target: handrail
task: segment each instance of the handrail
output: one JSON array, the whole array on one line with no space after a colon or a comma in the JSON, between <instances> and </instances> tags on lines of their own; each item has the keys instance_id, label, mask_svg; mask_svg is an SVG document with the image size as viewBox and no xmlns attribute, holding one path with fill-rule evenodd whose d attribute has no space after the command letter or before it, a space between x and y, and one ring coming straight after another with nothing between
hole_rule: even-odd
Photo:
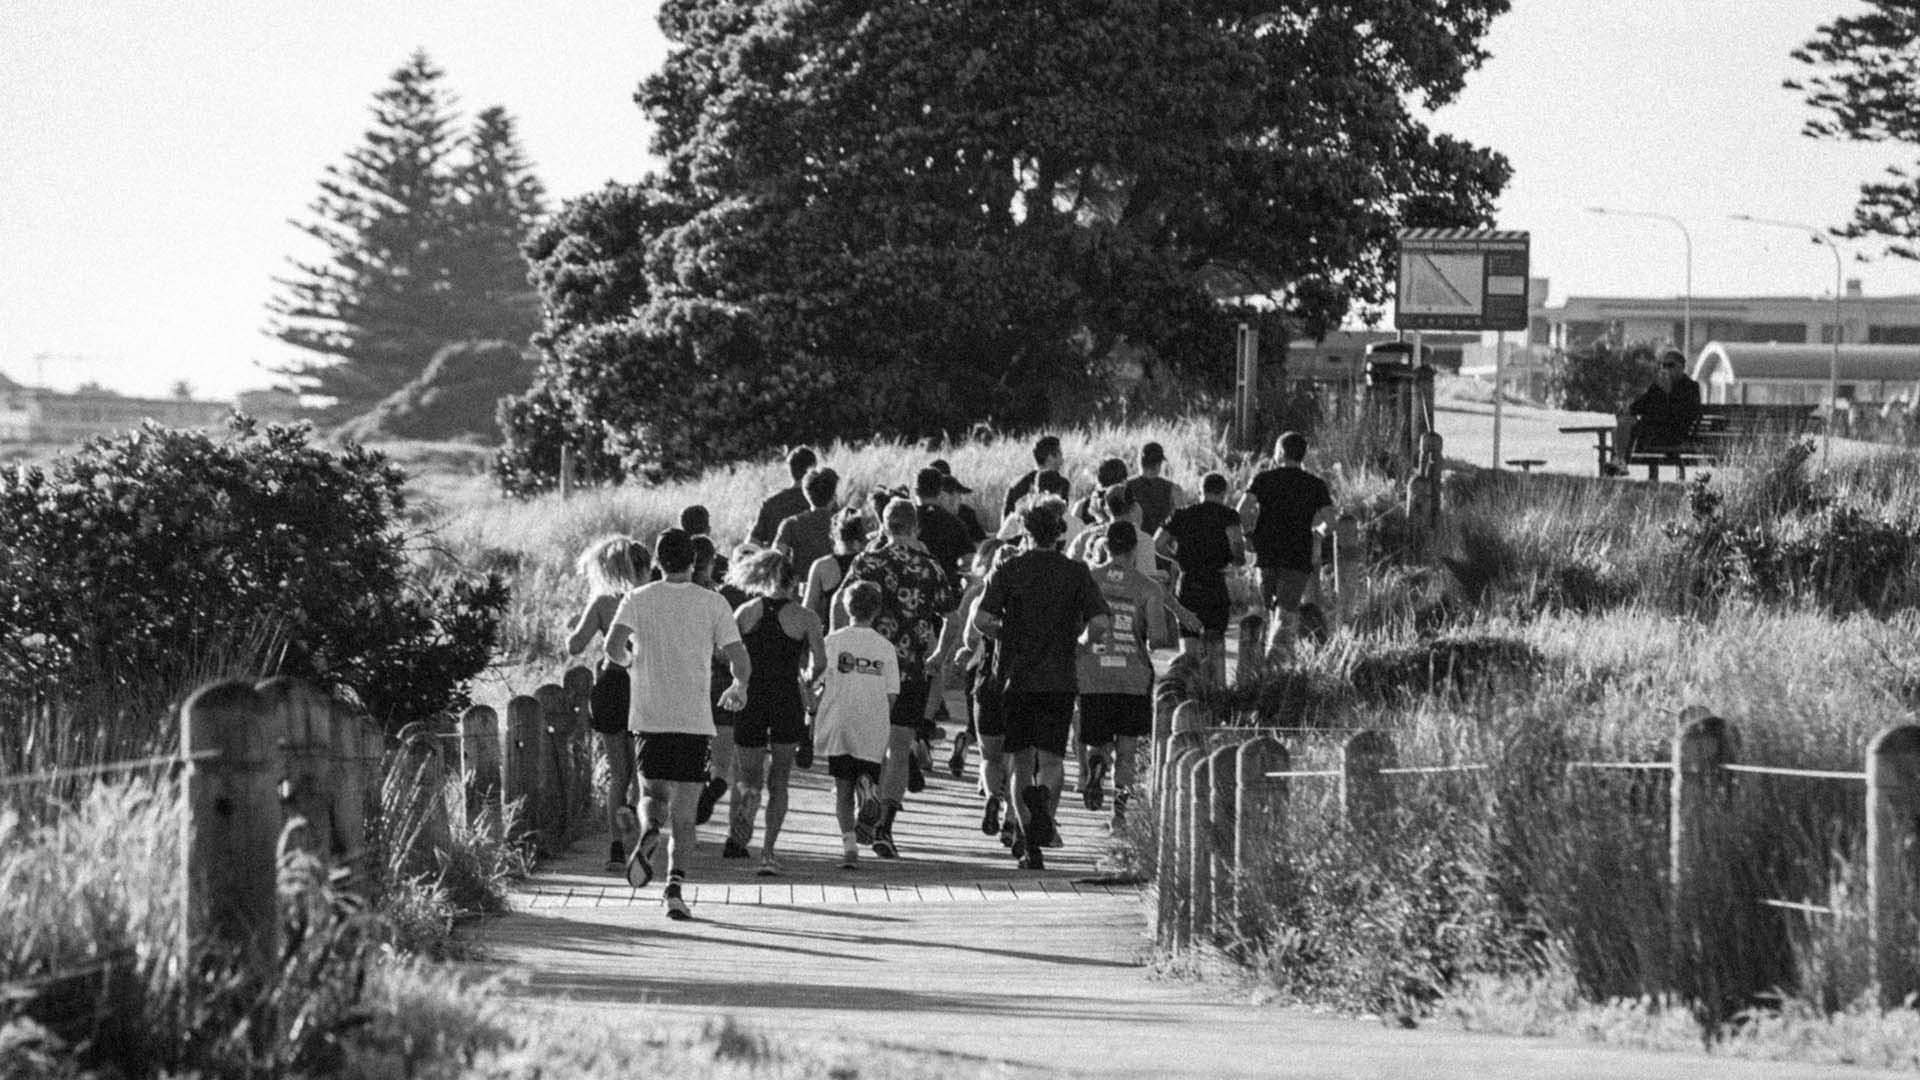
<instances>
[{"instance_id":1,"label":"handrail","mask_svg":"<svg viewBox=\"0 0 1920 1080\"><path fill-rule=\"evenodd\" d=\"M1734 764L1722 764L1721 768L1733 772L1813 779L1824 779L1865 782L1868 778L1865 772L1802 769Z\"/></svg>"},{"instance_id":2,"label":"handrail","mask_svg":"<svg viewBox=\"0 0 1920 1080\"><path fill-rule=\"evenodd\" d=\"M183 764L219 758L222 754L217 749L198 752L119 761L87 766L64 767L39 773L0 778L0 789L39 783L141 769Z\"/></svg>"}]
</instances>

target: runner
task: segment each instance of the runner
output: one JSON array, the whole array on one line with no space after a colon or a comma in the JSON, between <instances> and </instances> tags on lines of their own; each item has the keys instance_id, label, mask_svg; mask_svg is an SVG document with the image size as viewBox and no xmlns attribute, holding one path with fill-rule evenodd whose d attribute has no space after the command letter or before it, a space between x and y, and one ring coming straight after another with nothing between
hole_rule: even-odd
<instances>
[{"instance_id":1,"label":"runner","mask_svg":"<svg viewBox=\"0 0 1920 1080\"><path fill-rule=\"evenodd\" d=\"M878 786L890 740L890 721L900 689L899 651L872 627L883 605L879 586L863 580L845 589L851 624L825 638L826 663L815 729L818 751L827 755L829 775L834 778L836 815L843 842L842 870L857 870L860 822L867 806L879 807Z\"/></svg>"},{"instance_id":2,"label":"runner","mask_svg":"<svg viewBox=\"0 0 1920 1080\"><path fill-rule=\"evenodd\" d=\"M983 545L976 563L979 584L964 607L965 629L957 664L968 671L968 684L974 734L980 746L982 759L980 788L984 801L981 831L988 836L1000 834L1009 847L1013 841L1012 815L1002 816L1008 804L1010 765L1005 748L1005 717L998 685L993 676L996 642L980 634L976 615L986 582L997 568L1019 551L1013 544L993 539Z\"/></svg>"},{"instance_id":3,"label":"runner","mask_svg":"<svg viewBox=\"0 0 1920 1080\"><path fill-rule=\"evenodd\" d=\"M718 543L712 539L709 511L704 505L694 504L683 509L680 518L680 529L699 542L704 542L712 548L714 554L705 569L703 585L711 588L715 583L724 581L730 567L729 560L724 556L718 554ZM702 572L696 571L696 578L700 577Z\"/></svg>"},{"instance_id":4,"label":"runner","mask_svg":"<svg viewBox=\"0 0 1920 1080\"><path fill-rule=\"evenodd\" d=\"M629 665L631 676L630 730L637 734L643 796L639 818L623 807L619 813L623 840L628 844L626 876L633 888L643 887L653 878L662 825L667 826L669 875L664 900L669 919L692 918L681 891L697 839L694 814L715 729L707 691L710 659L715 652L726 653L733 680L719 702L724 710L737 711L747 706L751 663L730 609L716 593L693 584L694 544L683 530L662 532L656 543L656 559L666 578L629 593L617 609L605 648L609 658Z\"/></svg>"},{"instance_id":5,"label":"runner","mask_svg":"<svg viewBox=\"0 0 1920 1080\"><path fill-rule=\"evenodd\" d=\"M888 751L881 782L882 804L874 828L873 850L883 858L897 858L898 848L891 828L903 804L916 735L922 723L929 690L927 661L938 641L942 619L953 609L957 598L945 572L918 540L919 509L908 499L897 498L887 504L883 518L886 534L884 541L855 557L847 572L846 582L870 581L879 586L883 600L873 627L895 645L899 655L900 689L892 712Z\"/></svg>"},{"instance_id":6,"label":"runner","mask_svg":"<svg viewBox=\"0 0 1920 1080\"><path fill-rule=\"evenodd\" d=\"M604 646L595 666L595 680L589 699L589 718L609 765L607 812L611 839L606 870L620 872L628 854L622 844L618 810L634 806L636 786L633 740L627 726L630 707L630 675L625 667L606 658ZM608 536L593 543L581 554L576 567L588 581L590 598L569 635L567 647L569 657L582 653L597 635L608 634L623 596L648 582L652 559L646 548L627 536Z\"/></svg>"},{"instance_id":7,"label":"runner","mask_svg":"<svg viewBox=\"0 0 1920 1080\"><path fill-rule=\"evenodd\" d=\"M1103 498L1106 492L1116 485L1124 485L1128 479L1127 465L1124 460L1116 457L1110 457L1101 461L1096 470L1094 489L1074 503L1070 509L1070 517L1084 526L1091 526L1106 520Z\"/></svg>"},{"instance_id":8,"label":"runner","mask_svg":"<svg viewBox=\"0 0 1920 1080\"><path fill-rule=\"evenodd\" d=\"M1057 436L1047 435L1037 440L1032 451L1037 468L1023 476L1007 491L1003 506L1003 518L1011 518L1021 500L1032 493L1042 493L1056 496L1064 500L1070 497L1071 485L1061 472L1064 461L1061 443Z\"/></svg>"},{"instance_id":9,"label":"runner","mask_svg":"<svg viewBox=\"0 0 1920 1080\"><path fill-rule=\"evenodd\" d=\"M729 831L722 857L746 857L764 787L766 824L758 875L777 876L784 871L774 852L788 806L789 777L807 724L800 665L805 660L813 677L824 671L825 657L820 620L793 598L793 571L787 557L776 550L758 553L736 565L730 582L750 598L734 614L751 662L748 702L733 724L732 738L736 748L736 780L731 794Z\"/></svg>"},{"instance_id":10,"label":"runner","mask_svg":"<svg viewBox=\"0 0 1920 1080\"><path fill-rule=\"evenodd\" d=\"M1005 543L997 538L987 538L979 547L972 562L972 571L963 579L964 588L953 612L945 621L932 665L942 676L933 682L930 694L944 694L949 672L961 673L963 694L968 710L967 724L953 736L948 769L957 780L963 777L968 748L977 738L972 691L973 672L967 666L973 656L968 650L968 629L972 607L983 589L986 576L995 564L994 555Z\"/></svg>"},{"instance_id":11,"label":"runner","mask_svg":"<svg viewBox=\"0 0 1920 1080\"><path fill-rule=\"evenodd\" d=\"M1127 481L1129 492L1142 509L1142 518L1138 524L1143 538L1153 537L1172 512L1187 504L1187 494L1177 485L1160 475L1166 461L1164 448L1157 442L1147 442L1142 447L1138 458L1139 474ZM1141 544L1145 549L1151 545Z\"/></svg>"},{"instance_id":12,"label":"runner","mask_svg":"<svg viewBox=\"0 0 1920 1080\"><path fill-rule=\"evenodd\" d=\"M783 551L796 571L810 569L815 561L832 553L834 540L833 527L839 478L832 468L817 468L808 472L802 483L809 506L808 510L789 517L779 523L773 543L774 548Z\"/></svg>"},{"instance_id":13,"label":"runner","mask_svg":"<svg viewBox=\"0 0 1920 1080\"><path fill-rule=\"evenodd\" d=\"M1297 613L1309 584L1317 574L1320 551L1316 538L1332 530L1335 518L1330 491L1324 480L1305 471L1303 464L1308 445L1304 435L1289 430L1275 442L1275 466L1257 474L1238 505L1239 514L1254 549L1263 603L1269 618L1269 632L1265 647L1270 654L1292 640Z\"/></svg>"},{"instance_id":14,"label":"runner","mask_svg":"<svg viewBox=\"0 0 1920 1080\"><path fill-rule=\"evenodd\" d=\"M1020 794L1013 807L1021 831L1014 853L1023 869L1045 869L1041 848L1060 844L1054 817L1064 780L1064 762L1077 692L1077 642L1083 631L1096 636L1106 632L1108 609L1086 566L1067 559L1059 550L1065 527L1063 502L1044 498L1022 512L1029 549L1009 560L990 576L973 620L983 637L997 639L993 677L998 684L1006 726L1006 751L1013 756L1013 784Z\"/></svg>"},{"instance_id":15,"label":"runner","mask_svg":"<svg viewBox=\"0 0 1920 1080\"><path fill-rule=\"evenodd\" d=\"M1245 549L1240 516L1226 504L1228 485L1223 474L1208 473L1202 483L1203 501L1176 511L1158 533L1155 542L1158 553L1178 562L1181 571L1177 599L1197 615L1202 627L1197 635L1182 629L1183 644L1197 641L1197 650L1215 685L1225 685L1225 643L1231 616L1232 601L1225 579L1225 568L1244 563Z\"/></svg>"},{"instance_id":16,"label":"runner","mask_svg":"<svg viewBox=\"0 0 1920 1080\"><path fill-rule=\"evenodd\" d=\"M1148 614L1158 608L1169 612L1184 625L1200 630L1200 620L1166 593L1163 587L1136 567L1135 552L1142 546L1133 522L1122 520L1111 525L1104 540L1108 559L1092 568L1093 577L1112 615L1106 631L1089 637L1080 650L1078 664L1080 730L1087 749L1087 772L1081 788L1086 808L1098 812L1104 804L1104 781L1110 770L1115 783L1111 827L1117 831L1122 825L1133 782L1139 740L1152 735L1152 696L1154 673L1147 632Z\"/></svg>"},{"instance_id":17,"label":"runner","mask_svg":"<svg viewBox=\"0 0 1920 1080\"><path fill-rule=\"evenodd\" d=\"M850 506L841 511L836 520L834 549L832 554L818 559L810 566L805 587L803 603L827 626L836 623L833 610L833 603L855 556L864 549L872 529L872 522L859 508Z\"/></svg>"},{"instance_id":18,"label":"runner","mask_svg":"<svg viewBox=\"0 0 1920 1080\"><path fill-rule=\"evenodd\" d=\"M808 511L810 504L802 487L802 481L806 474L817 465L817 457L811 448L801 446L793 449L787 456L787 465L793 484L775 493L764 500L758 511L755 524L749 535L749 540L757 546L766 547L773 544L779 526L786 518Z\"/></svg>"},{"instance_id":19,"label":"runner","mask_svg":"<svg viewBox=\"0 0 1920 1080\"><path fill-rule=\"evenodd\" d=\"M936 459L928 466L942 472L944 479L942 493L951 497L950 503L943 503L961 522L968 532L969 539L976 545L985 540L989 534L981 523L974 508L960 497L972 494L973 490L954 477L950 464L945 459Z\"/></svg>"},{"instance_id":20,"label":"runner","mask_svg":"<svg viewBox=\"0 0 1920 1080\"><path fill-rule=\"evenodd\" d=\"M736 747L730 731L736 717L732 711L721 709L714 712L714 724L721 730L711 746L709 776L697 804L695 823L704 826L711 820L720 798L727 795L736 774ZM716 591L732 612L750 598L735 586L716 577L716 568L721 562L710 539L702 535L694 535L695 564L692 580L698 586ZM730 665L724 656L717 655L712 658L710 687L711 699L716 706L731 681ZM723 857L744 858L745 854L729 855L723 847Z\"/></svg>"}]
</instances>

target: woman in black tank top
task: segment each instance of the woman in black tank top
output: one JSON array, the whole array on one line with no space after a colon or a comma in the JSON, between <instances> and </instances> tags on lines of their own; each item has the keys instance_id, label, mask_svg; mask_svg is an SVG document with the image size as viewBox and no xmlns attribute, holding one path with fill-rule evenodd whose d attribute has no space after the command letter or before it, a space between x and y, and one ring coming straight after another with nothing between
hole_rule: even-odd
<instances>
[{"instance_id":1,"label":"woman in black tank top","mask_svg":"<svg viewBox=\"0 0 1920 1080\"><path fill-rule=\"evenodd\" d=\"M764 788L766 795L766 828L758 874L770 877L784 872L773 852L787 811L789 779L798 744L805 735L806 705L802 668L807 666L809 679L824 672L826 660L820 619L793 598L794 574L786 555L768 550L740 562L728 579L750 597L735 613L751 663L747 706L737 714L731 735L735 748L735 783L730 797L729 834L721 854L728 858L746 858Z\"/></svg>"},{"instance_id":2,"label":"woman in black tank top","mask_svg":"<svg viewBox=\"0 0 1920 1080\"><path fill-rule=\"evenodd\" d=\"M834 623L834 601L845 579L847 570L855 556L865 547L872 525L870 519L856 508L850 507L842 512L836 522L834 552L817 560L808 568L804 591L804 605L818 618L824 627Z\"/></svg>"}]
</instances>

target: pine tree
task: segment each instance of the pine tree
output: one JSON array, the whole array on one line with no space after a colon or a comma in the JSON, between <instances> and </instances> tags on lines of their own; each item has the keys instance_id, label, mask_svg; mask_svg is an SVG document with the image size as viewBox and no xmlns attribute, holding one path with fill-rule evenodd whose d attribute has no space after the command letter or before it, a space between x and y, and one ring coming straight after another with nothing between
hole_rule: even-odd
<instances>
[{"instance_id":1,"label":"pine tree","mask_svg":"<svg viewBox=\"0 0 1920 1080\"><path fill-rule=\"evenodd\" d=\"M295 273L275 280L281 291L269 304L271 336L314 355L282 367L304 394L330 399L320 418L332 422L362 413L419 375L436 352L448 343L479 338L525 341L538 322L518 244L543 210L544 193L516 139L513 121L500 107L485 109L470 132L461 134L453 96L441 83L445 72L416 50L373 97L373 124L342 164L327 167L308 221L293 224L323 247L324 259L291 261Z\"/></svg>"}]
</instances>

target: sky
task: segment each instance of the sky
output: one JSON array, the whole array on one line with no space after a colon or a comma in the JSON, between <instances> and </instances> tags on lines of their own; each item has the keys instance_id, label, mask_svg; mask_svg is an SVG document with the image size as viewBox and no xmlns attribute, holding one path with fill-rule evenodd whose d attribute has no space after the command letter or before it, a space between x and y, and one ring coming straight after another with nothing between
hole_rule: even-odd
<instances>
[{"instance_id":1,"label":"sky","mask_svg":"<svg viewBox=\"0 0 1920 1080\"><path fill-rule=\"evenodd\" d=\"M323 170L360 142L372 94L417 46L430 52L466 115L499 103L518 119L523 142L555 201L646 171L648 129L630 94L666 54L652 2L584 0L532 5L519 0L340 0L319 4L232 0L0 0L0 375L65 389L92 380L128 393L159 394L183 379L201 396L222 397L275 382L268 369L292 354L262 332L274 279L303 244L290 220L305 219ZM1734 212L1824 225L1845 222L1860 182L1901 159L1895 150L1811 141L1798 134L1808 110L1779 82L1795 69L1787 54L1822 22L1860 6L1843 0L1612 0L1518 0L1485 40L1492 57L1430 125L1508 154L1516 174L1499 203L1498 226L1532 233L1532 275L1551 279L1551 303L1570 295L1681 295L1687 270L1681 231L1665 222L1588 214L1590 205L1679 216L1692 232L1694 295L1831 295L1832 256L1801 234L1728 222ZM1920 264L1853 261L1845 269L1872 295L1920 292Z\"/></svg>"}]
</instances>

